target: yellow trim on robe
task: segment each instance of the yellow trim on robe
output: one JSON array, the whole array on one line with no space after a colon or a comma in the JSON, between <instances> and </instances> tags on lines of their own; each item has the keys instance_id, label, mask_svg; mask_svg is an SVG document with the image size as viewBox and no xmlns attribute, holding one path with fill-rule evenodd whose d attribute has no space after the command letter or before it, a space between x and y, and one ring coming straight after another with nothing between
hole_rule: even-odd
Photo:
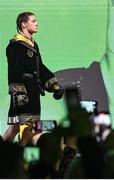
<instances>
[{"instance_id":1,"label":"yellow trim on robe","mask_svg":"<svg viewBox=\"0 0 114 180\"><path fill-rule=\"evenodd\" d=\"M34 45L34 43L32 41L20 34L16 34L13 38L14 40L19 41L19 40L24 42L28 44L33 47Z\"/></svg>"}]
</instances>

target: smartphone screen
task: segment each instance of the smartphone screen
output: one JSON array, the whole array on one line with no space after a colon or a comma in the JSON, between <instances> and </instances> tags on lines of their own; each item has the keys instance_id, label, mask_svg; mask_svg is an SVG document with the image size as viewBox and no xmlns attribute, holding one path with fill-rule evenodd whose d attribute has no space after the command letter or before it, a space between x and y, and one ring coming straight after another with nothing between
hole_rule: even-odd
<instances>
[{"instance_id":1,"label":"smartphone screen","mask_svg":"<svg viewBox=\"0 0 114 180\"><path fill-rule=\"evenodd\" d=\"M40 157L40 149L38 147L34 146L25 146L24 149L24 160L28 162L28 163L36 161L38 161Z\"/></svg>"},{"instance_id":2,"label":"smartphone screen","mask_svg":"<svg viewBox=\"0 0 114 180\"><path fill-rule=\"evenodd\" d=\"M35 131L39 131L37 130L44 131L52 131L56 126L57 128L57 122L54 120L40 120L42 121L37 121L35 127Z\"/></svg>"},{"instance_id":3,"label":"smartphone screen","mask_svg":"<svg viewBox=\"0 0 114 180\"><path fill-rule=\"evenodd\" d=\"M97 102L95 101L91 101L87 100L89 101L80 101L80 104L82 108L85 108L88 113L94 113L97 109Z\"/></svg>"},{"instance_id":4,"label":"smartphone screen","mask_svg":"<svg viewBox=\"0 0 114 180\"><path fill-rule=\"evenodd\" d=\"M75 111L78 106L81 106L81 108L87 109L85 110L89 113L95 113L93 112L97 111L97 102L94 100L82 100L82 99L79 89L75 87L76 88L69 88L65 90L65 99L66 107L69 112L74 111Z\"/></svg>"}]
</instances>

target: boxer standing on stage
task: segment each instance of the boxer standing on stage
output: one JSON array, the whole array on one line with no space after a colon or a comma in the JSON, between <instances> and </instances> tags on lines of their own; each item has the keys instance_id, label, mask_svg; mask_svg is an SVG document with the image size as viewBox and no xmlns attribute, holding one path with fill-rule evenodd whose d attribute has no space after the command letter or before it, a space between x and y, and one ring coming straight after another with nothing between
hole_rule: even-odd
<instances>
[{"instance_id":1,"label":"boxer standing on stage","mask_svg":"<svg viewBox=\"0 0 114 180\"><path fill-rule=\"evenodd\" d=\"M20 14L19 14L17 18L17 26L18 34L15 35L10 41L7 47L6 52L7 59L8 63L8 75L9 93L11 97L10 104L10 106L8 114L8 121L9 127L5 133L4 132L3 138L7 140L13 140L18 132L19 132L19 124L22 123L30 123L34 121L39 120L40 116L41 107L40 106L40 95L45 95L45 90L49 92L53 92L53 96L56 100L62 98L63 93L63 89L59 84L54 74L43 64L40 53L39 48L37 44L33 38L32 35L38 31L38 25L34 14L30 12L24 12Z\"/></svg>"}]
</instances>

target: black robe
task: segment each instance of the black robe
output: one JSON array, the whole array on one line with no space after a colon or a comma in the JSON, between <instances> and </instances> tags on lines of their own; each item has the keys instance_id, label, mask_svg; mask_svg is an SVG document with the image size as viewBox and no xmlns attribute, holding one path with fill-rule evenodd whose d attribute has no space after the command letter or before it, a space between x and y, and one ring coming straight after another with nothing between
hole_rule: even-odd
<instances>
[{"instance_id":1,"label":"black robe","mask_svg":"<svg viewBox=\"0 0 114 180\"><path fill-rule=\"evenodd\" d=\"M9 86L12 84L17 84L17 85L21 84L25 87L29 101L28 103L22 106L16 106L16 108L13 107L12 95L11 97L10 106L8 116L11 117L19 116L24 115L39 115L40 113L41 108L40 105L40 94L37 82L37 79L33 74L38 71L37 68L38 65L39 70L38 74L43 87L45 87L45 83L50 79L55 77L55 76L42 62L42 61L38 46L36 42L34 42L34 47L33 47L37 52L37 54L28 47L26 45L22 44L17 41L13 40L12 39L6 49L6 53L8 64L8 82ZM32 77L24 78L24 74L29 74L34 76ZM9 119L8 124L12 124L14 122L10 120ZM38 61L40 62L37 62L36 57L38 54Z\"/></svg>"}]
</instances>

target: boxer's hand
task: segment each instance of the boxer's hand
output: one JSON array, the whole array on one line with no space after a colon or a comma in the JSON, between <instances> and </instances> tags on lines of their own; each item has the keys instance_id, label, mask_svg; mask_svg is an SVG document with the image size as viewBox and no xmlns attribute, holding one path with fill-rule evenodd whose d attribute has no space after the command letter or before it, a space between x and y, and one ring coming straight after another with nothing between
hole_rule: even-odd
<instances>
[{"instance_id":1,"label":"boxer's hand","mask_svg":"<svg viewBox=\"0 0 114 180\"><path fill-rule=\"evenodd\" d=\"M57 100L61 99L63 95L64 91L64 88L61 86L56 82L52 84L54 85L52 86L54 94L53 93L53 97Z\"/></svg>"}]
</instances>

